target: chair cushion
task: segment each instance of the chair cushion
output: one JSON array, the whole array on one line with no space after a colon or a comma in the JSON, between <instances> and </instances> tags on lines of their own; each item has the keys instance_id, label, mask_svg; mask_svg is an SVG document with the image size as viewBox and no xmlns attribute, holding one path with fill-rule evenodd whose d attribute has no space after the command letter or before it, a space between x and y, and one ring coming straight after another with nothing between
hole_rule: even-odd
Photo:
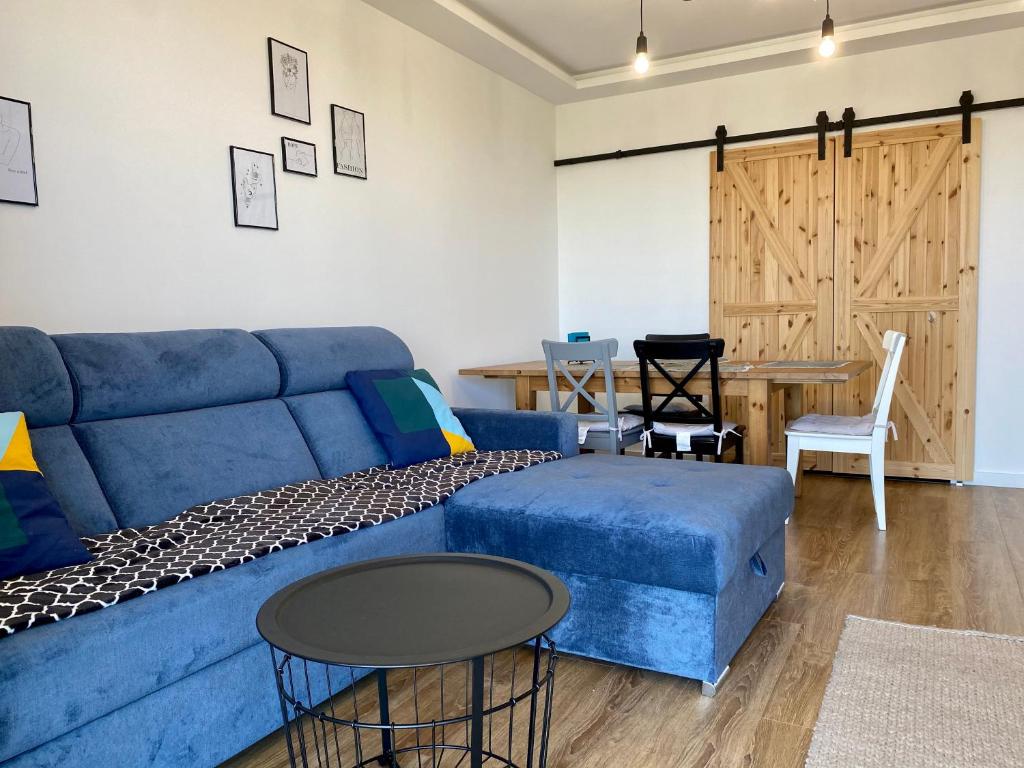
<instances>
[{"instance_id":1,"label":"chair cushion","mask_svg":"<svg viewBox=\"0 0 1024 768\"><path fill-rule=\"evenodd\" d=\"M604 577L716 595L787 519L793 508L793 485L787 472L777 468L704 463L591 454L553 462L510 475L487 478L459 491L446 505L448 551L468 551L512 557L561 572Z\"/></svg>"},{"instance_id":2,"label":"chair cushion","mask_svg":"<svg viewBox=\"0 0 1024 768\"><path fill-rule=\"evenodd\" d=\"M802 416L786 425L788 431L836 435L859 436L864 436L872 434L874 423L874 417L872 413L861 417L833 415L811 414Z\"/></svg>"},{"instance_id":3,"label":"chair cushion","mask_svg":"<svg viewBox=\"0 0 1024 768\"><path fill-rule=\"evenodd\" d=\"M34 459L24 413L19 412L0 413L0 579L55 569L88 561L92 558L71 528L63 512L52 495Z\"/></svg>"},{"instance_id":4,"label":"chair cushion","mask_svg":"<svg viewBox=\"0 0 1024 768\"><path fill-rule=\"evenodd\" d=\"M437 384L426 370L418 369L413 371L382 370L374 371L350 371L346 376L346 381L367 420L389 456L389 463L397 468L437 458L476 450L471 439L444 399Z\"/></svg>"}]
</instances>

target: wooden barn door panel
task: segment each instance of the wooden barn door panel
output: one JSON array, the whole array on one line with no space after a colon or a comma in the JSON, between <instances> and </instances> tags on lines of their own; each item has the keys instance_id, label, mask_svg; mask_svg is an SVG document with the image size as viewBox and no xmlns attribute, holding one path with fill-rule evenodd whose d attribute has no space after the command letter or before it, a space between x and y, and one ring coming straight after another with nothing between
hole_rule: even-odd
<instances>
[{"instance_id":1,"label":"wooden barn door panel","mask_svg":"<svg viewBox=\"0 0 1024 768\"><path fill-rule=\"evenodd\" d=\"M886 472L890 475L964 480L972 478L978 197L981 121L974 121L972 144L962 145L960 123L911 127L854 136L852 157L836 159L835 357L875 360L874 370L835 390L835 413L859 415L870 411L882 360L881 336L890 328L909 335L890 413L900 438L886 446ZM834 465L837 471L867 472L864 458L837 455ZM841 139L832 140L841 149Z\"/></svg>"},{"instance_id":2,"label":"wooden barn door panel","mask_svg":"<svg viewBox=\"0 0 1024 768\"><path fill-rule=\"evenodd\" d=\"M725 156L725 170L719 173L711 155L711 253L710 280L711 334L726 339L726 357L736 360L832 358L833 334L833 229L834 147L830 143L825 160L818 161L816 141L729 150ZM784 410L779 392L772 407L772 452L777 461L784 457ZM826 386L806 388L804 408L822 413L832 413L832 389ZM727 398L726 411L729 418L743 424L742 404ZM831 455L809 455L805 463L831 469Z\"/></svg>"}]
</instances>

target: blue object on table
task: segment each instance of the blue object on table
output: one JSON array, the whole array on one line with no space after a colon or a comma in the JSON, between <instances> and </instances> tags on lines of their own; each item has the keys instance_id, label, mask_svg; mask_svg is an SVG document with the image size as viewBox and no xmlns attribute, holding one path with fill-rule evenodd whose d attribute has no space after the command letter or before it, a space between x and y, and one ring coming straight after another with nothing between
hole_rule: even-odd
<instances>
[{"instance_id":1,"label":"blue object on table","mask_svg":"<svg viewBox=\"0 0 1024 768\"><path fill-rule=\"evenodd\" d=\"M567 339L569 343L591 342L591 338L588 331L569 332Z\"/></svg>"}]
</instances>

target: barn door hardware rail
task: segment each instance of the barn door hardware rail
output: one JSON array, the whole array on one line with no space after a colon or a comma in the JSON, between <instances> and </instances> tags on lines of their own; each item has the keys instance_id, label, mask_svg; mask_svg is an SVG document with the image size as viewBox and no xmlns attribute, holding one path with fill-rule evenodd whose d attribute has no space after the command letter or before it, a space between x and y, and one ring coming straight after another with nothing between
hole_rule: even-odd
<instances>
[{"instance_id":1,"label":"barn door hardware rail","mask_svg":"<svg viewBox=\"0 0 1024 768\"><path fill-rule=\"evenodd\" d=\"M747 134L729 135L725 125L719 125L713 138L623 150L605 153L558 159L553 162L556 167L679 151L714 148L717 154L716 165L719 172L724 169L724 145L770 140L805 135L818 135L819 158L824 159L825 134L842 131L843 135L844 156L849 157L852 151L852 139L854 129L926 119L959 116L963 122L962 138L964 143L971 143L971 116L979 112L1024 107L1024 97L996 101L975 103L973 93L968 89L962 93L957 106L858 119L853 108L847 106L840 121L829 122L826 111L819 112L814 124Z\"/></svg>"}]
</instances>

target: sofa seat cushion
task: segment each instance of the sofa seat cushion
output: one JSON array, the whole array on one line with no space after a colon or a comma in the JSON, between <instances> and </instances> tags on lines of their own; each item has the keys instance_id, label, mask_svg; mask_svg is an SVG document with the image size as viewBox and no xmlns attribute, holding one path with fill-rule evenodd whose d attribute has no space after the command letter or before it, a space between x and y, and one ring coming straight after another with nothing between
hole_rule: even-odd
<instances>
[{"instance_id":1,"label":"sofa seat cushion","mask_svg":"<svg viewBox=\"0 0 1024 768\"><path fill-rule=\"evenodd\" d=\"M254 645L261 642L254 624L259 607L272 593L305 576L340 565L373 557L443 550L443 507L439 505L385 524L274 553L254 561L162 589L120 605L0 638L0 691L0 763ZM251 689L250 695L272 697L275 691Z\"/></svg>"},{"instance_id":2,"label":"sofa seat cushion","mask_svg":"<svg viewBox=\"0 0 1024 768\"><path fill-rule=\"evenodd\" d=\"M795 497L788 472L777 468L589 454L537 466L511 476L493 476L463 489L446 502L446 533L449 550L494 554L519 559L559 572L604 577L713 595L718 594L790 515Z\"/></svg>"}]
</instances>

